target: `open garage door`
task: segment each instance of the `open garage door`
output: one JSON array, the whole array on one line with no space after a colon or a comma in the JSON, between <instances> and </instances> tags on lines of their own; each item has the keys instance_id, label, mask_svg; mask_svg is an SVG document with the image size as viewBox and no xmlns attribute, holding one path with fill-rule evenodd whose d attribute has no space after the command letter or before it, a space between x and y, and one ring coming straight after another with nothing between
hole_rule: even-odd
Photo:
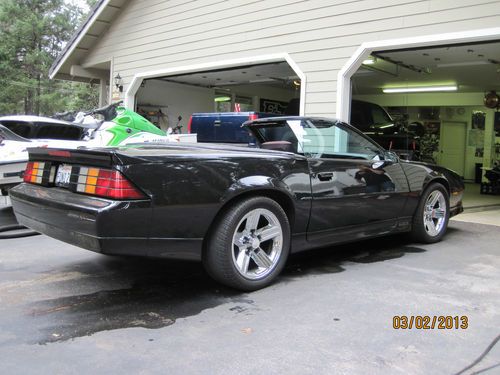
<instances>
[{"instance_id":1,"label":"open garage door","mask_svg":"<svg viewBox=\"0 0 500 375\"><path fill-rule=\"evenodd\" d=\"M500 41L493 40L485 42L438 45L432 47L373 51L351 78L352 98L360 102L369 103L388 112L395 126L388 131L376 127L378 119L372 116L372 128L368 130L386 147L391 147L391 139L409 139L405 146L412 147L414 139L419 152L414 158L435 163L453 169L469 181L486 182L485 171L494 168L492 161L500 160L500 124L495 114L500 108L495 99L500 91ZM351 112L351 120L355 124L359 119L354 103ZM491 103L485 102L485 96L492 97Z\"/></svg>"},{"instance_id":2,"label":"open garage door","mask_svg":"<svg viewBox=\"0 0 500 375\"><path fill-rule=\"evenodd\" d=\"M164 130L181 126L180 131L184 133L188 131L189 120L194 113L226 113L249 114L246 116L237 116L242 121L260 116L287 114L299 115L300 95L302 82L298 75L286 61L276 62L229 67L218 69L196 71L182 74L170 75L144 79L136 95L136 110ZM215 138L207 141L223 140L228 142L238 141L224 125L224 120L212 121L211 125L217 127L218 134L225 131L224 137Z\"/></svg>"}]
</instances>

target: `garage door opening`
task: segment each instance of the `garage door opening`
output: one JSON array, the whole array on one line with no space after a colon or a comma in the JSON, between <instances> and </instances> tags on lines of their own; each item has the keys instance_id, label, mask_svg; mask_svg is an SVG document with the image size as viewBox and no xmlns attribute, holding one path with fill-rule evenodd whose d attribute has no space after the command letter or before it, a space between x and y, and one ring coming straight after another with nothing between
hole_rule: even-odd
<instances>
[{"instance_id":1,"label":"garage door opening","mask_svg":"<svg viewBox=\"0 0 500 375\"><path fill-rule=\"evenodd\" d=\"M352 103L350 120L356 125L366 126L369 121L371 135L386 147L393 147L400 141L399 147L416 148L415 159L434 163L453 169L467 180L479 182L484 181L484 171L493 167L490 161L500 160L500 118L497 114L500 105L485 101L487 97L496 98L500 90L500 40L491 40L482 42L440 45L392 50L374 50L351 77ZM384 125L367 111L360 113L359 106L354 102L367 103L384 110L391 116L393 127Z\"/></svg>"},{"instance_id":2,"label":"garage door opening","mask_svg":"<svg viewBox=\"0 0 500 375\"><path fill-rule=\"evenodd\" d=\"M164 130L181 126L180 131L185 134L188 130L188 122L193 113L250 113L274 115L281 115L285 114L300 115L300 100L303 83L299 75L286 61L266 63L242 65L235 67L226 67L217 69L203 70L180 74L160 76L144 79L137 92L135 102L137 111Z\"/></svg>"}]
</instances>

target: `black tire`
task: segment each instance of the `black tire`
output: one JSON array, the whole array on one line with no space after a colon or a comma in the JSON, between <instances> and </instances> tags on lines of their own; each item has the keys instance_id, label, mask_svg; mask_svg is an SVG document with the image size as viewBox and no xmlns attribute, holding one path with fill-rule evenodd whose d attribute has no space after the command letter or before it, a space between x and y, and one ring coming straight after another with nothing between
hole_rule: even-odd
<instances>
[{"instance_id":1,"label":"black tire","mask_svg":"<svg viewBox=\"0 0 500 375\"><path fill-rule=\"evenodd\" d=\"M209 275L219 282L230 287L244 291L253 291L270 285L283 269L289 253L290 245L290 225L286 214L281 206L272 199L265 197L253 197L239 202L225 210L209 235L204 255L203 264ZM248 230L256 220L255 231ZM265 240L271 235L275 237ZM259 238L264 238L261 242Z\"/></svg>"},{"instance_id":2,"label":"black tire","mask_svg":"<svg viewBox=\"0 0 500 375\"><path fill-rule=\"evenodd\" d=\"M425 190L422 195L413 219L411 237L418 242L427 243L434 243L440 241L446 232L450 216L449 199L449 194L446 188L439 183L431 183ZM431 199L437 197L438 201L431 207Z\"/></svg>"}]
</instances>

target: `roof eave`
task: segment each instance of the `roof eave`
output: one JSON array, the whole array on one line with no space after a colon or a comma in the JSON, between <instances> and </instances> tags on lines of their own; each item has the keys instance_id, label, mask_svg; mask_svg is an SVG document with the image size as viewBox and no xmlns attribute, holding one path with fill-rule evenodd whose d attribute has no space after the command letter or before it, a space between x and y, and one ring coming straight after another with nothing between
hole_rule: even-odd
<instances>
[{"instance_id":1,"label":"roof eave","mask_svg":"<svg viewBox=\"0 0 500 375\"><path fill-rule=\"evenodd\" d=\"M82 39L101 14L111 0L99 0L94 6L90 12L86 20L84 21L73 35L59 55L55 60L49 70L49 78L54 79L63 65L78 45Z\"/></svg>"}]
</instances>

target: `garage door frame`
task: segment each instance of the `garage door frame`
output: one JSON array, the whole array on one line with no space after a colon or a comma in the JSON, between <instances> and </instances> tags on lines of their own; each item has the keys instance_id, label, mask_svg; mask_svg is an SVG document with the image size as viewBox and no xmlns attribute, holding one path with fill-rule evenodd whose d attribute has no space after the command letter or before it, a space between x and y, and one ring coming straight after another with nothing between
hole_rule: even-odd
<instances>
[{"instance_id":1,"label":"garage door frame","mask_svg":"<svg viewBox=\"0 0 500 375\"><path fill-rule=\"evenodd\" d=\"M396 39L366 42L361 45L338 73L337 97L336 112L337 118L343 121L348 122L350 118L350 105L352 96L351 89L351 76L358 70L362 63L372 52L380 50L395 50L411 48L428 47L432 47L447 44L472 43L489 41L500 39L500 28L491 28L457 32Z\"/></svg>"},{"instance_id":2,"label":"garage door frame","mask_svg":"<svg viewBox=\"0 0 500 375\"><path fill-rule=\"evenodd\" d=\"M135 108L135 96L140 87L143 80L147 79L177 75L212 70L228 68L237 68L243 66L255 64L263 64L277 62L287 62L301 80L300 113L302 117L305 113L306 76L287 52L268 55L256 56L197 64L179 67L176 67L144 72L136 73L126 91L125 96L125 106L131 108Z\"/></svg>"}]
</instances>

